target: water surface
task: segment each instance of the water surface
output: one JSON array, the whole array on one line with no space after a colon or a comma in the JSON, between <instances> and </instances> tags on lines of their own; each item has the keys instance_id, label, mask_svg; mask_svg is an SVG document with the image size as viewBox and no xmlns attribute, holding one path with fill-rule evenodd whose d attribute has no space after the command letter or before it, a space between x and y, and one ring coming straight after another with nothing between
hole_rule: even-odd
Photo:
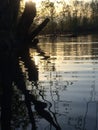
<instances>
[{"instance_id":1,"label":"water surface","mask_svg":"<svg viewBox=\"0 0 98 130\"><path fill-rule=\"evenodd\" d=\"M29 90L37 97L37 99L47 103L47 107L46 110L49 111L54 120L61 128L61 130L97 130L98 128L98 85L98 39L98 35L90 35L86 36L83 36L75 38L70 38L62 37L53 39L47 38L41 38L37 48L30 48L30 56L34 65L34 74L36 73L36 76L34 75L34 80L30 81L28 79L28 70L29 69L25 68L24 64L20 59L20 65L23 71L26 78L27 88ZM43 118L35 114L36 123L37 127L37 130L55 130L55 128L48 122ZM33 105L32 108L33 112L36 113L33 109ZM26 128L29 130L30 126Z\"/></svg>"}]
</instances>

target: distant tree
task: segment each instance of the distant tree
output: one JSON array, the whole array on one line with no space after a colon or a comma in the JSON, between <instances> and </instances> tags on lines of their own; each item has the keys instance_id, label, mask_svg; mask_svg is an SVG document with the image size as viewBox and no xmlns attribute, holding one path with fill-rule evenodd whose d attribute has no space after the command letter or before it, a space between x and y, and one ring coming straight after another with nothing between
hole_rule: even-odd
<instances>
[{"instance_id":1,"label":"distant tree","mask_svg":"<svg viewBox=\"0 0 98 130\"><path fill-rule=\"evenodd\" d=\"M91 25L97 32L98 26L98 1L96 0L94 1L92 0L91 5L90 3L91 9L91 13L92 11L90 22L91 20Z\"/></svg>"}]
</instances>

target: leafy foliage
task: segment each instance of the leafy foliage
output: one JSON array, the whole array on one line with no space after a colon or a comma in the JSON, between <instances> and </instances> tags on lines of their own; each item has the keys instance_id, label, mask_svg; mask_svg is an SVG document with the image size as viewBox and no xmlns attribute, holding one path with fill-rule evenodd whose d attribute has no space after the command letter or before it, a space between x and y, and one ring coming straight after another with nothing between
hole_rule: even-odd
<instances>
[{"instance_id":1,"label":"leafy foliage","mask_svg":"<svg viewBox=\"0 0 98 130\"><path fill-rule=\"evenodd\" d=\"M62 34L72 32L74 33L79 32L96 32L98 27L98 2L97 0L89 2L80 1L76 0L72 2L69 4L62 0L56 2L56 0L54 3L49 0L45 0L47 1L42 1L41 6L38 10L38 17L43 18L47 16L51 19L51 22L45 30L44 32L47 32L48 34L55 33ZM55 25L53 29L53 23L55 23L56 27Z\"/></svg>"}]
</instances>

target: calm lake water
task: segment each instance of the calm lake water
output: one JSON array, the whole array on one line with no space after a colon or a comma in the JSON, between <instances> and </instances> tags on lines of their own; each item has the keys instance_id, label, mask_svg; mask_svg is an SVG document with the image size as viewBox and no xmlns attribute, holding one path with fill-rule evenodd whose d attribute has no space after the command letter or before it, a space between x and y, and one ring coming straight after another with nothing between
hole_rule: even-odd
<instances>
[{"instance_id":1,"label":"calm lake water","mask_svg":"<svg viewBox=\"0 0 98 130\"><path fill-rule=\"evenodd\" d=\"M34 80L30 81L28 79L28 70L24 65L20 57L20 65L23 71L26 78L27 89L31 91L37 98L37 99L46 103L47 103L47 107L46 110L50 113L53 118L53 119L61 128L61 130L98 130L98 35L90 35L86 36L83 36L75 38L68 38L62 37L53 39L47 38L41 38L39 39L39 43L37 48L30 48L30 55L33 65L34 63L34 69L33 67L34 73ZM32 104L32 110L34 111L36 120L37 130L55 130L55 128L47 121L36 113ZM24 129L26 130L30 130L30 125ZM24 128L20 127L22 128L17 128L17 130L21 130Z\"/></svg>"}]
</instances>

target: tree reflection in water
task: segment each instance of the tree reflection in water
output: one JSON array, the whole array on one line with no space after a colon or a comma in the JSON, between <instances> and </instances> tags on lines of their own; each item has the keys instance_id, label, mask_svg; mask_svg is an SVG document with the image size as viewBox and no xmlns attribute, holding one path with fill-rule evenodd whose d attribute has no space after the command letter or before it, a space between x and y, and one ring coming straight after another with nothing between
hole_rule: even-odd
<instances>
[{"instance_id":1,"label":"tree reflection in water","mask_svg":"<svg viewBox=\"0 0 98 130\"><path fill-rule=\"evenodd\" d=\"M4 130L11 130L13 125L19 125L16 123L17 115L18 117L22 116L20 114L23 114L23 118L24 116L26 119L28 115L30 122L32 126L31 130L37 130L36 125L34 117L34 113L32 111L32 102L33 104L35 109L38 114L52 124L56 129L56 130L60 130L60 128L58 124L54 121L50 113L46 110L44 109L47 107L47 103L40 101L37 100L35 96L28 91L26 87L26 83L25 78L19 64L20 57L24 64L25 66L28 70L28 76L30 81L35 81L35 83L38 79L38 72L34 62L32 62L30 56L28 43L29 45L29 40L31 41L32 40L29 34L28 35L29 29L29 28L36 14L35 8L34 4L30 3L31 4L27 3L23 14L18 25L17 29L13 27L16 27L16 19L15 15L17 15L19 3L20 3L20 0L10 0L9 3L5 0L1 2L2 8L0 6L0 11L1 15L0 20L1 18L0 25L0 35L1 33L0 42L0 70L0 86L2 89L0 94L1 100L0 98L1 112L1 129ZM24 96L24 101L19 102L19 96L16 92L14 95L15 89L14 91L14 86L16 86L20 93L21 92ZM39 48L36 48L38 52L42 55L44 55L44 51L43 53ZM36 43L39 41L32 39L34 40L31 44ZM11 111L16 111L17 109L16 115ZM6 9L2 14L2 10L5 9L6 7ZM21 122L24 120L22 119L19 121ZM28 114L24 114L26 112L28 112ZM19 111L19 116L18 113L17 113ZM25 107L26 104L26 109Z\"/></svg>"},{"instance_id":2,"label":"tree reflection in water","mask_svg":"<svg viewBox=\"0 0 98 130\"><path fill-rule=\"evenodd\" d=\"M3 94L2 95L2 101L1 118L1 124L2 130L11 130L11 124L10 122L12 118L12 112L11 114L12 107L11 109L12 99L12 94L14 97L14 105L13 110L19 109L19 112L21 109L26 112L25 105L26 103L26 105L30 121L32 125L32 130L36 128L34 116L32 110L32 102L33 104L35 109L40 116L44 118L49 122L58 130L60 130L60 128L57 124L53 119L49 111L45 110L45 109L47 106L46 102L38 101L35 96L31 94L29 90L26 89L25 78L19 64L19 56L23 62L24 62L25 67L28 69L28 73L29 81L33 81L36 83L38 79L38 73L37 69L35 65L31 60L29 52L29 48L27 47L22 50L22 51L17 54L19 54L18 58L16 55L12 55L12 52L7 54L4 54L3 52L2 56L0 68L1 76L1 82ZM14 86L16 85L19 90L24 94L25 98L25 104L22 101L21 104L17 104L17 100L19 100L17 93L15 97L15 95L13 95L14 90L13 88L13 84ZM42 53L39 53L44 55L44 54L38 47L37 49L38 51ZM20 105L24 104L23 107L23 108L21 108L22 106ZM44 56L46 60L47 58L49 58ZM24 112L20 113L23 114L24 114ZM17 108L18 106L19 108ZM17 118L16 116L15 118Z\"/></svg>"}]
</instances>

